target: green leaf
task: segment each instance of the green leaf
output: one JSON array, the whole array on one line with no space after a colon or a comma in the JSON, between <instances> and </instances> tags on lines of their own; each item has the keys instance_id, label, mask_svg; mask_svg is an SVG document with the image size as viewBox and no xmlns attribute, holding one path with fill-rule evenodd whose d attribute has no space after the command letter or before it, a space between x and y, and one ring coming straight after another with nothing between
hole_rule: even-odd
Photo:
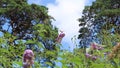
<instances>
[{"instance_id":1,"label":"green leaf","mask_svg":"<svg viewBox=\"0 0 120 68\"><path fill-rule=\"evenodd\" d=\"M48 62L44 62L47 64L51 66L52 66L52 63Z\"/></svg>"},{"instance_id":2,"label":"green leaf","mask_svg":"<svg viewBox=\"0 0 120 68\"><path fill-rule=\"evenodd\" d=\"M36 41L34 40L28 40L27 39L26 44L35 44Z\"/></svg>"},{"instance_id":3,"label":"green leaf","mask_svg":"<svg viewBox=\"0 0 120 68\"><path fill-rule=\"evenodd\" d=\"M37 44L40 48L44 48L43 44L41 42L37 42Z\"/></svg>"}]
</instances>

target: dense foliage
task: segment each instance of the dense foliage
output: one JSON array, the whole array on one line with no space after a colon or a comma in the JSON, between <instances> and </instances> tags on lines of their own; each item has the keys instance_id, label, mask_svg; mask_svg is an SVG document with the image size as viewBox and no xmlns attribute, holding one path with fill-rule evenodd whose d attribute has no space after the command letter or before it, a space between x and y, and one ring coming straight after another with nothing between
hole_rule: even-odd
<instances>
[{"instance_id":1,"label":"dense foliage","mask_svg":"<svg viewBox=\"0 0 120 68\"><path fill-rule=\"evenodd\" d=\"M48 14L48 8L47 8L44 6L42 6L34 4L29 5L27 2L27 0L0 0L0 31L1 35L0 42L0 67L9 68L11 68L17 65L22 66L22 58L24 50L28 48L29 49L33 50L35 54L35 66L39 67L40 65L37 65L43 62L45 62L40 66L42 66L45 67L49 65L47 63L46 65L46 61L52 64L55 63L50 60L55 60L57 56L58 49L56 47L55 39L57 38L58 32L57 28L52 26L51 23L51 22L53 18L49 15ZM50 65L53 66L55 65Z\"/></svg>"},{"instance_id":2,"label":"dense foliage","mask_svg":"<svg viewBox=\"0 0 120 68\"><path fill-rule=\"evenodd\" d=\"M53 19L54 18L49 15L48 14L48 8L44 6L33 4L31 4L31 5L27 3L27 0L0 0L0 68L19 68L23 66L22 61L23 54L26 49L30 49L33 51L34 55L34 63L33 68L84 68L119 68L120 66L120 54L119 56L120 50L120 39L120 10L120 2L119 0L113 1L115 0L97 0L93 2L91 6L86 6L84 10L83 11L83 16L79 19L80 25L79 23L80 28L79 33L79 37L78 37L80 41L79 48L75 48L72 53L66 50L62 50L60 49L62 38L66 35L62 32L58 36L58 29L51 24Z\"/></svg>"},{"instance_id":3,"label":"dense foliage","mask_svg":"<svg viewBox=\"0 0 120 68\"><path fill-rule=\"evenodd\" d=\"M95 65L95 66L91 68L97 67L98 68L100 64L100 68L104 68L101 66L108 67L110 63L111 64L114 66L112 67L111 68L115 67L113 68L118 68L119 66L119 58L116 56L120 54L119 53L116 54L112 51L116 51L119 52L119 50L118 49L115 50L116 47L118 42L120 42L120 30L119 32L120 28L119 26L120 24L120 2L119 0L113 1L115 0L95 0L97 1L93 2L91 6L86 6L84 10L83 9L83 13L82 17L78 19L80 23L79 25L80 27L78 39L80 39L80 41L79 45L81 49L81 51L82 49L84 54L88 48L86 47L90 47L92 42L96 42L104 46L105 47L104 50L97 52L99 53L93 53L98 51L93 51L89 54L86 54L92 56L92 54L96 54L94 56L98 55L100 59L101 58L99 61L95 61L95 63L93 63L90 61L89 61L85 64L89 63L88 64L90 63L90 65L87 65L91 67L91 65ZM113 54L108 54L113 57L114 55L114 58L110 59L109 60L109 56L108 58L107 56L105 60L102 60L104 56L104 55L101 54L105 53L108 52L112 53ZM98 65L96 64L97 62L98 64ZM107 62L108 64L108 65L106 64Z\"/></svg>"},{"instance_id":4,"label":"dense foliage","mask_svg":"<svg viewBox=\"0 0 120 68\"><path fill-rule=\"evenodd\" d=\"M110 43L114 43L119 41L120 40L119 36L120 32L119 33L120 17L120 2L119 0L113 1L115 0L95 0L97 1L93 2L91 6L86 6L84 10L83 11L83 16L80 18L79 19L80 25L79 23L80 29L79 31L80 33L78 38L80 39L80 46L85 45L87 45L94 41L100 43L108 45L108 44L111 45L113 45ZM107 42L107 40L109 40L112 42Z\"/></svg>"}]
</instances>

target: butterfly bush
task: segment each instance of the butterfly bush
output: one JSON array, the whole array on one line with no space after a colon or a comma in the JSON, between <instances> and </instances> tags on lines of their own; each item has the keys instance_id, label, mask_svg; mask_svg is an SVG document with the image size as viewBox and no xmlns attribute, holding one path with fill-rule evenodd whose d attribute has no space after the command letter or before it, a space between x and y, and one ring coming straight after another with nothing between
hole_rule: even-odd
<instances>
[{"instance_id":1,"label":"butterfly bush","mask_svg":"<svg viewBox=\"0 0 120 68\"><path fill-rule=\"evenodd\" d=\"M24 51L23 58L23 68L29 68L33 65L31 64L35 64L34 63L33 57L34 59L34 54L32 50L28 49Z\"/></svg>"},{"instance_id":2,"label":"butterfly bush","mask_svg":"<svg viewBox=\"0 0 120 68\"><path fill-rule=\"evenodd\" d=\"M86 53L85 56L87 58L92 60L96 60L98 57L95 55L90 54Z\"/></svg>"},{"instance_id":3,"label":"butterfly bush","mask_svg":"<svg viewBox=\"0 0 120 68\"><path fill-rule=\"evenodd\" d=\"M92 43L91 45L91 49L94 50L103 50L103 49L102 45L100 45L96 43Z\"/></svg>"},{"instance_id":4,"label":"butterfly bush","mask_svg":"<svg viewBox=\"0 0 120 68\"><path fill-rule=\"evenodd\" d=\"M62 38L65 36L65 32L64 34L63 31L59 31L61 32L58 36L56 40L56 42L61 43Z\"/></svg>"},{"instance_id":5,"label":"butterfly bush","mask_svg":"<svg viewBox=\"0 0 120 68\"><path fill-rule=\"evenodd\" d=\"M102 45L96 44L98 43L93 42L92 44L91 42L90 48L86 48L86 55L85 53L86 58L88 58L92 60L96 60L98 58L99 53L98 54L98 55L94 55L95 52L99 52L99 51L99 50L103 50L104 49ZM92 52L94 53L91 53Z\"/></svg>"}]
</instances>

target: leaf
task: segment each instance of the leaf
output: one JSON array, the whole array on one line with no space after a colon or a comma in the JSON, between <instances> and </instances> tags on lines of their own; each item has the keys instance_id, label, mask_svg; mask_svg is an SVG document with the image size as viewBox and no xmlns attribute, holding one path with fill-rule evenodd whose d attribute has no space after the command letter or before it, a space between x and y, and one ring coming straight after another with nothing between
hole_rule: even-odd
<instances>
[{"instance_id":1,"label":"leaf","mask_svg":"<svg viewBox=\"0 0 120 68\"><path fill-rule=\"evenodd\" d=\"M8 38L12 36L10 33L6 32L5 34L4 32L4 37Z\"/></svg>"},{"instance_id":2,"label":"leaf","mask_svg":"<svg viewBox=\"0 0 120 68\"><path fill-rule=\"evenodd\" d=\"M41 65L36 61L34 63L34 67L37 68L39 67L40 68Z\"/></svg>"},{"instance_id":3,"label":"leaf","mask_svg":"<svg viewBox=\"0 0 120 68\"><path fill-rule=\"evenodd\" d=\"M52 63L48 62L44 62L47 64L51 66L52 66Z\"/></svg>"},{"instance_id":4,"label":"leaf","mask_svg":"<svg viewBox=\"0 0 120 68\"><path fill-rule=\"evenodd\" d=\"M37 44L40 48L44 48L43 44L41 42L37 42Z\"/></svg>"},{"instance_id":5,"label":"leaf","mask_svg":"<svg viewBox=\"0 0 120 68\"><path fill-rule=\"evenodd\" d=\"M105 66L105 64L103 63L97 64L93 63L91 67L96 68L96 67L99 68L104 68Z\"/></svg>"},{"instance_id":6,"label":"leaf","mask_svg":"<svg viewBox=\"0 0 120 68\"><path fill-rule=\"evenodd\" d=\"M34 40L28 40L27 39L26 44L35 44L36 41Z\"/></svg>"},{"instance_id":7,"label":"leaf","mask_svg":"<svg viewBox=\"0 0 120 68\"><path fill-rule=\"evenodd\" d=\"M22 67L23 63L22 65L22 61L13 61L13 63L15 66L16 67Z\"/></svg>"}]
</instances>

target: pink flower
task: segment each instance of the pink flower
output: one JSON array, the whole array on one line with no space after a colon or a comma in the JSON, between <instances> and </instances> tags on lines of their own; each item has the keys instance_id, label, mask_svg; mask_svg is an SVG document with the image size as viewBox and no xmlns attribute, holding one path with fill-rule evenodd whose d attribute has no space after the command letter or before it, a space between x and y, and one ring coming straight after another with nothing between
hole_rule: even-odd
<instances>
[{"instance_id":1,"label":"pink flower","mask_svg":"<svg viewBox=\"0 0 120 68\"><path fill-rule=\"evenodd\" d=\"M29 68L33 63L34 65L34 59L33 61L34 55L34 54L32 50L28 49L24 51L23 58L23 68Z\"/></svg>"},{"instance_id":2,"label":"pink flower","mask_svg":"<svg viewBox=\"0 0 120 68\"><path fill-rule=\"evenodd\" d=\"M92 56L92 60L96 60L97 58L97 56Z\"/></svg>"},{"instance_id":3,"label":"pink flower","mask_svg":"<svg viewBox=\"0 0 120 68\"><path fill-rule=\"evenodd\" d=\"M105 48L98 46L97 50L98 49L99 50L103 50Z\"/></svg>"},{"instance_id":4,"label":"pink flower","mask_svg":"<svg viewBox=\"0 0 120 68\"><path fill-rule=\"evenodd\" d=\"M98 57L87 53L85 54L86 58L88 58L92 60L96 60L97 58Z\"/></svg>"},{"instance_id":5,"label":"pink flower","mask_svg":"<svg viewBox=\"0 0 120 68\"><path fill-rule=\"evenodd\" d=\"M99 50L103 50L103 47L102 46L98 46L100 45L96 43L92 43L91 46L92 50L97 50L95 49Z\"/></svg>"},{"instance_id":6,"label":"pink flower","mask_svg":"<svg viewBox=\"0 0 120 68\"><path fill-rule=\"evenodd\" d=\"M91 46L93 50L97 49L98 48L96 44L94 43L92 43Z\"/></svg>"},{"instance_id":7,"label":"pink flower","mask_svg":"<svg viewBox=\"0 0 120 68\"><path fill-rule=\"evenodd\" d=\"M84 55L88 58L92 58L90 57L93 56L87 53Z\"/></svg>"},{"instance_id":8,"label":"pink flower","mask_svg":"<svg viewBox=\"0 0 120 68\"><path fill-rule=\"evenodd\" d=\"M62 30L61 32L58 36L56 40L58 43L61 43L62 38L65 36L65 32L64 34Z\"/></svg>"},{"instance_id":9,"label":"pink flower","mask_svg":"<svg viewBox=\"0 0 120 68\"><path fill-rule=\"evenodd\" d=\"M61 32L59 35L60 38L63 38L65 35L65 33Z\"/></svg>"}]
</instances>

